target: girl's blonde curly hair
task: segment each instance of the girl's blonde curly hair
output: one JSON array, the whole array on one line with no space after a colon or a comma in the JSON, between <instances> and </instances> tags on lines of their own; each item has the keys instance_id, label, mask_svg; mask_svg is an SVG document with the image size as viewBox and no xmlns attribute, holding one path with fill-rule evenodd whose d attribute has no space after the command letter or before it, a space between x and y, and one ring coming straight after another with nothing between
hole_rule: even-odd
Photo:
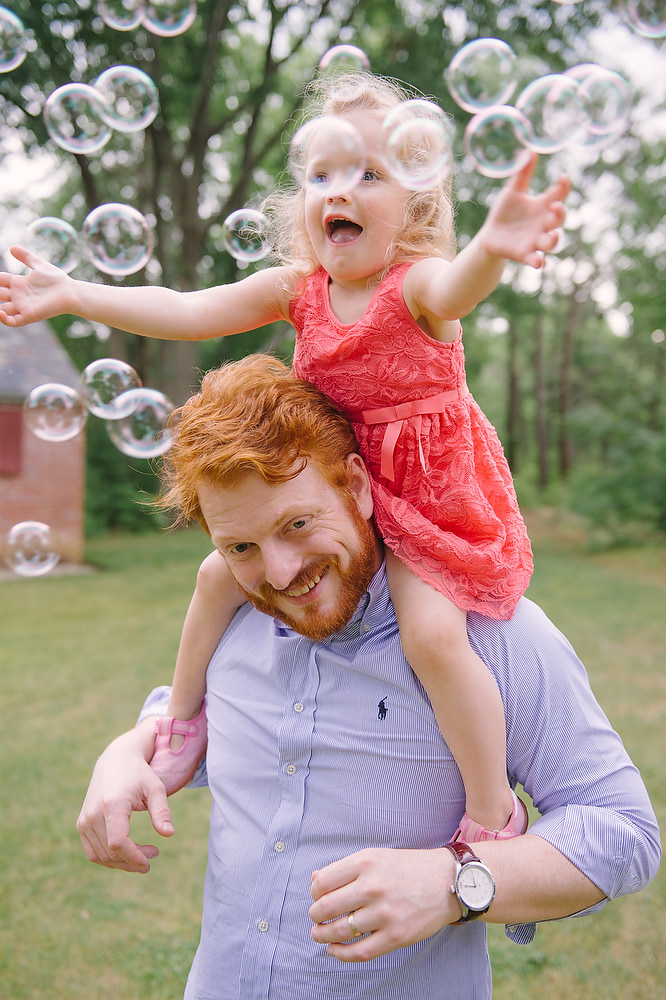
<instances>
[{"instance_id":1,"label":"girl's blonde curly hair","mask_svg":"<svg viewBox=\"0 0 666 1000\"><path fill-rule=\"evenodd\" d=\"M450 260L456 253L451 173L434 181L427 189L410 192L406 203L404 224L394 238L387 254L386 269L398 263L424 257L435 256ZM342 76L318 78L308 86L302 124L320 117L365 111L382 119L395 108L418 95L408 92L397 82L365 72L357 72ZM264 203L262 209L271 220L274 236L274 254L278 261L300 277L308 276L319 264L307 232L305 221L305 189L292 181L277 189Z\"/></svg>"}]
</instances>

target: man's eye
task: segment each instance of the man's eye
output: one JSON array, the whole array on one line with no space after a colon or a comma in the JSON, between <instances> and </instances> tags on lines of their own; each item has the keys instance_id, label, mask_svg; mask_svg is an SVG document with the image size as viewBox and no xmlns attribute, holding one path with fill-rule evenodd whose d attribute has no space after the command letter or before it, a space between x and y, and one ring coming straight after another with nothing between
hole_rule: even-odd
<instances>
[{"instance_id":1,"label":"man's eye","mask_svg":"<svg viewBox=\"0 0 666 1000\"><path fill-rule=\"evenodd\" d=\"M249 548L249 543L238 543L230 548L230 552L235 555L241 555L245 553Z\"/></svg>"},{"instance_id":2,"label":"man's eye","mask_svg":"<svg viewBox=\"0 0 666 1000\"><path fill-rule=\"evenodd\" d=\"M299 518L290 523L290 528L292 529L299 530L305 526L307 522L307 518Z\"/></svg>"}]
</instances>

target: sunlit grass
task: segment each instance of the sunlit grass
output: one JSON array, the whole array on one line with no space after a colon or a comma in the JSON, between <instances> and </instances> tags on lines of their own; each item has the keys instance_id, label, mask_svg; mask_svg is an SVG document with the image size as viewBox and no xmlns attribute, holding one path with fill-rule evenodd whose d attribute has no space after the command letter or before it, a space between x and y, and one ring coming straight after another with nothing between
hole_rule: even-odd
<instances>
[{"instance_id":1,"label":"sunlit grass","mask_svg":"<svg viewBox=\"0 0 666 1000\"><path fill-rule=\"evenodd\" d=\"M74 826L95 757L114 735L132 725L146 690L170 679L181 624L199 561L210 545L201 532L195 529L170 535L120 536L91 543L87 557L98 569L90 574L0 581L1 705L4 747L0 828L0 999L11 1000L178 1000L197 943L210 802L206 792L185 792L171 799L177 834L160 845L162 854L147 877L112 872L90 865L83 856ZM555 525L529 524L535 541L536 571L529 593L567 634L586 663L595 691L645 778L662 823L666 818L666 680L663 627L666 592L666 551L649 549L588 556ZM617 901L597 916L541 926L534 944L523 948L506 941L500 928L490 930L496 1000L559 1000L597 994L608 1000L664 1000L666 977L662 946L666 925L666 882L662 874L644 893ZM141 842L155 842L144 815L135 820L135 834Z\"/></svg>"}]
</instances>

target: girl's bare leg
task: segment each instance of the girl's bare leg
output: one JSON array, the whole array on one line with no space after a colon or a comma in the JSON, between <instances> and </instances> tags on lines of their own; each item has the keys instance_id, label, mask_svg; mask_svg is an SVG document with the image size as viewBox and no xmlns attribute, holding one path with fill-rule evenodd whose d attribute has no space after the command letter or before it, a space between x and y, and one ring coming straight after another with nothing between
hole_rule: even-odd
<instances>
[{"instance_id":1,"label":"girl's bare leg","mask_svg":"<svg viewBox=\"0 0 666 1000\"><path fill-rule=\"evenodd\" d=\"M469 645L466 627L466 614L409 570L393 553L387 551L387 573L390 593L395 609L405 656L427 692L440 729L456 761L465 786L467 815L489 831L502 830L509 821L515 803L506 774L506 731L503 705L498 687L490 671Z\"/></svg>"}]
</instances>

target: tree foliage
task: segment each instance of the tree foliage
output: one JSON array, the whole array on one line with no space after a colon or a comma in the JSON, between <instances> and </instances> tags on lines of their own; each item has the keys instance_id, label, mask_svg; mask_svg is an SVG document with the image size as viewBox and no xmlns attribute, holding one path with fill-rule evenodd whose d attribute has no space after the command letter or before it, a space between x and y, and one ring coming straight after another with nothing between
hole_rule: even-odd
<instances>
[{"instance_id":1,"label":"tree foliage","mask_svg":"<svg viewBox=\"0 0 666 1000\"><path fill-rule=\"evenodd\" d=\"M222 246L222 224L233 209L258 204L284 173L288 140L297 120L304 88L329 45L349 41L365 50L376 73L398 77L439 102L454 119L457 167L458 229L461 244L477 229L498 182L477 175L463 156L463 132L469 116L452 101L443 74L455 52L466 42L482 36L504 38L517 53L521 84L589 59L590 40L601 28L618 26L608 3L557 4L547 0L462 0L454 5L443 0L307 0L198 0L196 21L182 36L158 37L141 27L125 33L107 27L92 0L64 0L48 3L14 0L9 4L35 40L26 62L0 79L0 153L19 138L28 156L46 148L66 169L62 185L33 213L59 215L79 229L87 213L102 202L120 201L138 208L153 224L156 252L143 273L124 280L136 283L155 282L186 289L235 280L244 270ZM653 111L647 94L635 93L633 128L602 154L579 159L566 152L541 161L537 184L566 169L573 175L571 223L561 261L530 285L516 270L465 325L469 372L478 397L499 429L513 467L544 491L563 478L574 487L582 508L599 513L613 506L613 495L627 494L612 517L628 519L631 496L651 493L651 507L636 499L635 517L665 526L666 507L656 474L664 438L664 388L663 295L660 283L666 264L665 135L647 131L642 123ZM46 131L42 111L49 93L69 80L93 84L100 72L116 64L142 68L159 87L160 112L144 132L114 135L108 145L95 156L74 156L57 148ZM180 402L196 384L199 370L267 346L288 358L294 333L285 324L201 345L147 341L114 331L106 345L92 338L71 342L64 321L58 327L78 365L108 353L129 359L145 380ZM627 316L629 337L617 337L608 324L614 310ZM592 487L605 483L605 502L594 504ZM77 274L108 281L84 265Z\"/></svg>"}]
</instances>

